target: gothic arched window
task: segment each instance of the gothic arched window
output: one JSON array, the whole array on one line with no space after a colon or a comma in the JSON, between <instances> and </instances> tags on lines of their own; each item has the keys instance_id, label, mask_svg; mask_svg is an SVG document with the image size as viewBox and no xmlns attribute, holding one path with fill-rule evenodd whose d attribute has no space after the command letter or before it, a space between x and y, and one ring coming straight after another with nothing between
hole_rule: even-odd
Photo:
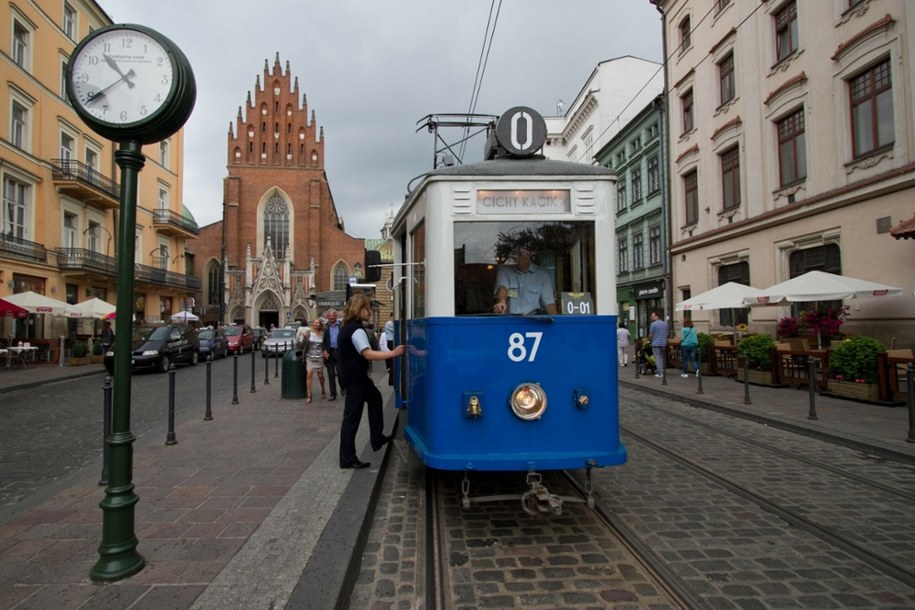
<instances>
[{"instance_id":1,"label":"gothic arched window","mask_svg":"<svg viewBox=\"0 0 915 610\"><path fill-rule=\"evenodd\" d=\"M273 194L264 208L264 216L263 221L265 241L269 237L274 255L278 258L284 258L289 244L289 210L286 202L279 194Z\"/></svg>"},{"instance_id":2,"label":"gothic arched window","mask_svg":"<svg viewBox=\"0 0 915 610\"><path fill-rule=\"evenodd\" d=\"M339 291L340 290L345 290L348 282L349 275L349 271L346 265L341 262L335 266L333 274L333 290Z\"/></svg>"},{"instance_id":3,"label":"gothic arched window","mask_svg":"<svg viewBox=\"0 0 915 610\"><path fill-rule=\"evenodd\" d=\"M207 305L219 305L222 300L222 296L220 293L220 264L214 260L210 262L207 274L207 279L208 283L207 288Z\"/></svg>"}]
</instances>

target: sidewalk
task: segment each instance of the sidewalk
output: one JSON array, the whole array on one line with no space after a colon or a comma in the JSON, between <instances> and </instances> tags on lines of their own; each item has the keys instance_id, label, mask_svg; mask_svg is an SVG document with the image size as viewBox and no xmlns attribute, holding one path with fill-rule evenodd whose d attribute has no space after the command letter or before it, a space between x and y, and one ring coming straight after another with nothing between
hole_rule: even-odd
<instances>
[{"instance_id":1,"label":"sidewalk","mask_svg":"<svg viewBox=\"0 0 915 610\"><path fill-rule=\"evenodd\" d=\"M194 417L177 425L177 445L165 446L163 435L151 434L133 444L133 481L138 498L134 528L146 566L132 577L110 584L92 583L88 574L97 561L101 532L103 487L98 485L99 465L93 465L72 478L66 489L37 506L6 511L13 516L0 524L0 609L140 609L161 610L246 608L281 609L293 598L297 608L332 608L351 575L349 564L368 525L385 451L373 452L368 446L368 425L364 421L357 438L361 458L373 466L363 470L340 470L337 451L343 401L282 399L279 379L250 393L247 387L239 388L239 405L231 405L231 388L223 388L212 396L213 421ZM103 374L101 365L77 367L41 367L0 375L0 392L52 382L74 376ZM386 399L385 424L389 431L397 412L390 406L391 389L380 379L375 380ZM307 604L299 602L295 587L308 591Z\"/></svg>"},{"instance_id":2,"label":"sidewalk","mask_svg":"<svg viewBox=\"0 0 915 610\"><path fill-rule=\"evenodd\" d=\"M864 452L899 461L915 463L915 443L906 442L909 432L909 415L906 406L894 407L870 404L817 394L814 403L817 420L809 419L810 395L807 389L749 385L750 404L745 404L745 385L731 377L707 376L702 378L703 394L698 394L698 381L694 375L682 379L680 369L669 369L666 381L652 375L635 378L634 367L620 367L619 379L622 387L630 387L681 400L699 407L707 408L762 422L777 427L844 445Z\"/></svg>"},{"instance_id":3,"label":"sidewalk","mask_svg":"<svg viewBox=\"0 0 915 610\"><path fill-rule=\"evenodd\" d=\"M367 447L368 425L363 421L358 440L361 458L373 464L366 470L340 470L336 462L342 401L305 404L303 400L285 400L280 397L281 383L258 385L256 395L241 387L238 405L231 405L231 388L213 395L213 422L195 418L181 423L176 430L178 445L165 446L159 434L134 443L133 481L140 500L136 508L135 530L146 567L134 576L112 584L93 584L87 575L98 559L104 489L97 484L99 469L96 465L77 476L65 490L34 508L24 508L0 526L0 609L99 609L162 610L243 608L248 609L333 608L354 577L350 560L359 554L369 526L386 451L374 453ZM697 394L697 378L681 378L676 370L666 381L649 375L635 379L633 367L619 368L622 395L634 388L840 443L879 456L915 463L915 444L908 442L908 409L870 405L816 395L817 420L808 420L809 394L804 390L750 386L751 405L744 404L744 384L722 377L703 377L703 394ZM60 367L45 365L23 371L0 371L0 393L78 375L102 375L102 366ZM391 390L378 373L375 380L386 399L385 428L390 429L396 413L390 404Z\"/></svg>"}]
</instances>

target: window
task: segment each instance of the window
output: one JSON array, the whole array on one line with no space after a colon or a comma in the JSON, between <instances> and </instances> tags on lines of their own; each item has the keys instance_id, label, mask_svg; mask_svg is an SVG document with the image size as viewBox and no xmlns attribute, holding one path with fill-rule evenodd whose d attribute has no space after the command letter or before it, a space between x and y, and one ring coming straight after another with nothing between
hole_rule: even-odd
<instances>
[{"instance_id":1,"label":"window","mask_svg":"<svg viewBox=\"0 0 915 610\"><path fill-rule=\"evenodd\" d=\"M63 8L63 20L62 24L64 33L72 40L76 40L76 35L77 31L76 24L77 13L66 1Z\"/></svg>"},{"instance_id":2,"label":"window","mask_svg":"<svg viewBox=\"0 0 915 610\"><path fill-rule=\"evenodd\" d=\"M156 267L162 270L168 270L169 255L169 251L168 246L164 244L160 244L158 248L158 255L154 257L153 264Z\"/></svg>"},{"instance_id":3,"label":"window","mask_svg":"<svg viewBox=\"0 0 915 610\"><path fill-rule=\"evenodd\" d=\"M640 269L644 267L644 259L643 236L641 232L633 234L633 249L632 247L633 255L633 269Z\"/></svg>"},{"instance_id":4,"label":"window","mask_svg":"<svg viewBox=\"0 0 915 610\"><path fill-rule=\"evenodd\" d=\"M777 62L781 61L796 51L798 47L798 35L797 12L796 2L791 1L775 14Z\"/></svg>"},{"instance_id":5,"label":"window","mask_svg":"<svg viewBox=\"0 0 915 610\"><path fill-rule=\"evenodd\" d=\"M162 167L167 168L169 167L169 144L168 140L161 140L159 147L159 162Z\"/></svg>"},{"instance_id":6,"label":"window","mask_svg":"<svg viewBox=\"0 0 915 610\"><path fill-rule=\"evenodd\" d=\"M29 115L28 109L17 101L13 101L11 111L11 117L10 140L13 145L23 150L28 150L29 139L28 135Z\"/></svg>"},{"instance_id":7,"label":"window","mask_svg":"<svg viewBox=\"0 0 915 610\"><path fill-rule=\"evenodd\" d=\"M686 225L698 223L698 188L697 171L694 170L683 177L685 213Z\"/></svg>"},{"instance_id":8,"label":"window","mask_svg":"<svg viewBox=\"0 0 915 610\"><path fill-rule=\"evenodd\" d=\"M78 219L75 214L64 212L63 223L62 246L64 248L77 248L77 237Z\"/></svg>"},{"instance_id":9,"label":"window","mask_svg":"<svg viewBox=\"0 0 915 610\"><path fill-rule=\"evenodd\" d=\"M632 199L633 203L642 200L641 171L641 169L637 167L632 169L630 176L631 176Z\"/></svg>"},{"instance_id":10,"label":"window","mask_svg":"<svg viewBox=\"0 0 915 610\"><path fill-rule=\"evenodd\" d=\"M158 190L158 197L157 210L160 212L167 212L169 209L169 193L168 189L160 186Z\"/></svg>"},{"instance_id":11,"label":"window","mask_svg":"<svg viewBox=\"0 0 915 610\"><path fill-rule=\"evenodd\" d=\"M694 128L693 90L691 88L681 99L683 130L684 134L693 130Z\"/></svg>"},{"instance_id":12,"label":"window","mask_svg":"<svg viewBox=\"0 0 915 610\"><path fill-rule=\"evenodd\" d=\"M289 244L289 209L284 199L279 194L274 194L265 206L263 219L264 233L264 244L269 239L271 246L276 258L284 258Z\"/></svg>"},{"instance_id":13,"label":"window","mask_svg":"<svg viewBox=\"0 0 915 610\"><path fill-rule=\"evenodd\" d=\"M90 220L89 226L86 232L87 238L87 248L89 251L98 253L100 244L99 238L100 228L100 224Z\"/></svg>"},{"instance_id":14,"label":"window","mask_svg":"<svg viewBox=\"0 0 915 610\"><path fill-rule=\"evenodd\" d=\"M685 52L691 45L691 26L690 17L687 17L682 20L679 26L680 40L680 53Z\"/></svg>"},{"instance_id":15,"label":"window","mask_svg":"<svg viewBox=\"0 0 915 610\"><path fill-rule=\"evenodd\" d=\"M10 238L22 240L27 238L29 234L27 225L30 202L32 194L30 185L10 177L4 177L3 190L2 233L4 238Z\"/></svg>"},{"instance_id":16,"label":"window","mask_svg":"<svg viewBox=\"0 0 915 610\"><path fill-rule=\"evenodd\" d=\"M790 278L794 278L814 270L841 275L842 270L841 263L841 252L838 244L831 243L804 249L796 250L790 253L788 260ZM842 299L834 301L804 302L792 302L792 315L797 315L802 312L815 307L840 308L844 305Z\"/></svg>"},{"instance_id":17,"label":"window","mask_svg":"<svg viewBox=\"0 0 915 610\"><path fill-rule=\"evenodd\" d=\"M740 169L739 150L736 146L721 155L722 187L722 201L724 210L730 210L739 207L741 202L740 191Z\"/></svg>"},{"instance_id":18,"label":"window","mask_svg":"<svg viewBox=\"0 0 915 610\"><path fill-rule=\"evenodd\" d=\"M777 122L777 129L779 153L780 186L785 186L806 178L806 157L805 120L803 107Z\"/></svg>"},{"instance_id":19,"label":"window","mask_svg":"<svg viewBox=\"0 0 915 610\"><path fill-rule=\"evenodd\" d=\"M625 236L618 238L618 273L626 273L629 271L628 250L628 240Z\"/></svg>"},{"instance_id":20,"label":"window","mask_svg":"<svg viewBox=\"0 0 915 610\"><path fill-rule=\"evenodd\" d=\"M338 263L334 270L333 279L333 290L345 290L348 282L349 272L344 263Z\"/></svg>"},{"instance_id":21,"label":"window","mask_svg":"<svg viewBox=\"0 0 915 610\"><path fill-rule=\"evenodd\" d=\"M656 225L649 228L649 265L659 265L661 262L661 229L660 225Z\"/></svg>"},{"instance_id":22,"label":"window","mask_svg":"<svg viewBox=\"0 0 915 610\"><path fill-rule=\"evenodd\" d=\"M720 104L723 105L732 100L735 96L735 86L734 59L733 52L718 64L720 88Z\"/></svg>"},{"instance_id":23,"label":"window","mask_svg":"<svg viewBox=\"0 0 915 610\"><path fill-rule=\"evenodd\" d=\"M648 180L648 189L649 193L657 192L660 188L660 178L659 157L656 155L649 158L647 162Z\"/></svg>"},{"instance_id":24,"label":"window","mask_svg":"<svg viewBox=\"0 0 915 610\"><path fill-rule=\"evenodd\" d=\"M627 189L625 177L621 177L617 183L617 208L618 212L626 211L627 206Z\"/></svg>"},{"instance_id":25,"label":"window","mask_svg":"<svg viewBox=\"0 0 915 610\"><path fill-rule=\"evenodd\" d=\"M855 159L879 149L890 146L894 143L893 94L889 60L885 60L850 80L849 87L852 121L853 153Z\"/></svg>"},{"instance_id":26,"label":"window","mask_svg":"<svg viewBox=\"0 0 915 610\"><path fill-rule=\"evenodd\" d=\"M739 262L734 264L722 265L718 268L718 286L722 285L728 282L734 282L745 285L750 285L749 269L749 263L745 262ZM735 326L742 323L747 325L749 308L745 308L723 309L719 310L719 321L722 326Z\"/></svg>"},{"instance_id":27,"label":"window","mask_svg":"<svg viewBox=\"0 0 915 610\"><path fill-rule=\"evenodd\" d=\"M218 306L222 301L220 290L221 265L214 260L209 263L207 275L207 304Z\"/></svg>"},{"instance_id":28,"label":"window","mask_svg":"<svg viewBox=\"0 0 915 610\"><path fill-rule=\"evenodd\" d=\"M91 170L98 171L98 159L99 155L96 151L90 148L86 148L85 153L85 165Z\"/></svg>"},{"instance_id":29,"label":"window","mask_svg":"<svg viewBox=\"0 0 915 610\"><path fill-rule=\"evenodd\" d=\"M68 161L73 158L73 154L75 145L75 139L66 133L61 133L60 144L60 158L64 161Z\"/></svg>"},{"instance_id":30,"label":"window","mask_svg":"<svg viewBox=\"0 0 915 610\"><path fill-rule=\"evenodd\" d=\"M13 27L13 40L12 49L13 61L20 67L27 70L29 69L29 60L31 31L18 20L14 20Z\"/></svg>"}]
</instances>

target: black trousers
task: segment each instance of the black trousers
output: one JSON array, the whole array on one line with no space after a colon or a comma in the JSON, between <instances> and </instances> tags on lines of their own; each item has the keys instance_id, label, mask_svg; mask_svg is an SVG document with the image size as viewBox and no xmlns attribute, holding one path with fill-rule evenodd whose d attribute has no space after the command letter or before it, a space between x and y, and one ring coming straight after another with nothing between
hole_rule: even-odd
<instances>
[{"instance_id":1,"label":"black trousers","mask_svg":"<svg viewBox=\"0 0 915 610\"><path fill-rule=\"evenodd\" d=\"M329 384L328 389L331 397L336 397L338 393L337 391L338 379L338 349L328 349L329 356L325 361L325 366L327 370L328 382ZM339 383L342 389L342 379Z\"/></svg>"},{"instance_id":2,"label":"black trousers","mask_svg":"<svg viewBox=\"0 0 915 610\"><path fill-rule=\"evenodd\" d=\"M380 392L369 377L365 376L361 382L347 384L340 438L339 461L341 467L346 467L358 459L355 443L356 437L363 413L364 406L367 404L371 446L375 449L380 448L384 439L383 430L383 399Z\"/></svg>"}]
</instances>

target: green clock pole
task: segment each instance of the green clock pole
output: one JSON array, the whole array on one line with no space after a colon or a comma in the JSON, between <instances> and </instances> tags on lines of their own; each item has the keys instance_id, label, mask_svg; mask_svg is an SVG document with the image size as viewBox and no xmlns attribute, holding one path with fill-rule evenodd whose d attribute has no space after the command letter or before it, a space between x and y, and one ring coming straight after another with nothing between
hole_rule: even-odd
<instances>
[{"instance_id":1,"label":"green clock pole","mask_svg":"<svg viewBox=\"0 0 915 610\"><path fill-rule=\"evenodd\" d=\"M119 249L117 265L117 288L114 361L114 381L111 435L105 440L109 447L109 483L105 491L106 495L99 505L103 512L102 540L98 550L100 558L90 572L90 577L97 581L113 581L128 577L143 569L146 560L137 552L138 539L135 533L135 506L139 500L132 481L132 461L134 436L130 430L132 362L132 318L134 290L135 236L138 181L139 172L145 164L141 143L135 139L121 142L114 159L121 170Z\"/></svg>"}]
</instances>

